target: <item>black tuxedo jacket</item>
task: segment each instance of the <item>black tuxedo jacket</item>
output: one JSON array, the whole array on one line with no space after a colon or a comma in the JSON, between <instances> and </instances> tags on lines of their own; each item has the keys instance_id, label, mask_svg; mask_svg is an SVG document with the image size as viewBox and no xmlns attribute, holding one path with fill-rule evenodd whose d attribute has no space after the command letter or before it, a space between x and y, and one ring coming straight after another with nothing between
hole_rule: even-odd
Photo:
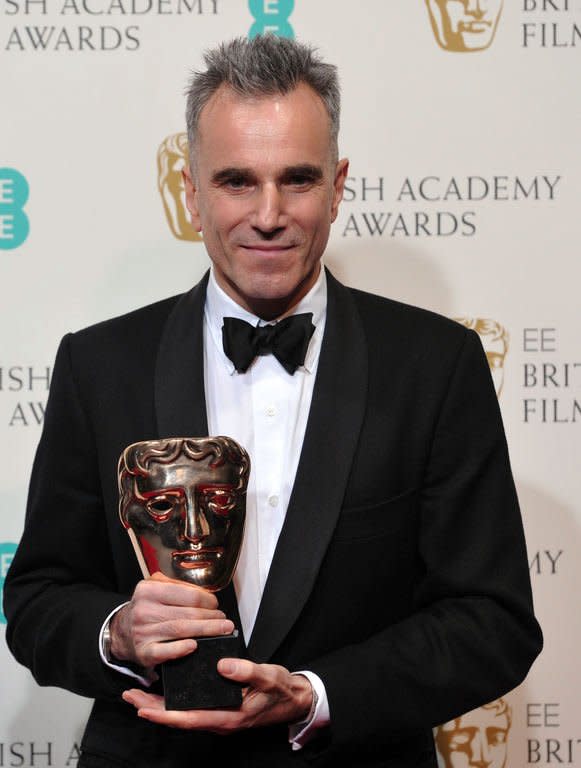
<instances>
[{"instance_id":1,"label":"black tuxedo jacket","mask_svg":"<svg viewBox=\"0 0 581 768\"><path fill-rule=\"evenodd\" d=\"M35 460L24 535L6 582L7 639L17 659L30 668L40 685L56 685L96 699L83 741L83 766L178 766L227 761L230 765L435 766L431 727L495 698L520 683L541 646L541 634L533 615L523 533L497 401L478 335L437 315L342 286L329 275L327 321L309 419L293 492L248 649L249 658L317 672L326 686L332 722L305 749L291 753L285 727L254 730L228 738L174 731L139 720L119 694L133 683L101 662L96 641L107 613L131 595L140 573L126 533L118 520L117 460L125 445L148 438L207 435L203 377L202 322L206 280L184 294L65 337L57 356L42 437Z\"/></svg>"}]
</instances>

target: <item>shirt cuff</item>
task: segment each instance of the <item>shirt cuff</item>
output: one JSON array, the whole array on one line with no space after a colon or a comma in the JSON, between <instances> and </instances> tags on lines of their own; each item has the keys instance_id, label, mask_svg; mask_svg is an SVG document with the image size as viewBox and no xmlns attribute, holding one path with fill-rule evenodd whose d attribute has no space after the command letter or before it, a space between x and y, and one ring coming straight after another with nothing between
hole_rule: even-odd
<instances>
[{"instance_id":1,"label":"shirt cuff","mask_svg":"<svg viewBox=\"0 0 581 768\"><path fill-rule=\"evenodd\" d=\"M138 668L133 669L120 663L118 664L107 658L104 639L105 631L114 615L130 601L128 601L116 607L106 618L101 628L99 636L99 651L101 659L105 665L127 676L137 680L146 687L149 687L157 677L156 672L141 667L140 671L136 671Z\"/></svg>"},{"instance_id":2,"label":"shirt cuff","mask_svg":"<svg viewBox=\"0 0 581 768\"><path fill-rule=\"evenodd\" d=\"M289 725L289 743L291 743L293 752L299 750L311 740L315 735L317 730L330 724L330 714L328 701L324 684L318 675L309 671L301 671L291 673L302 675L308 679L313 689L313 694L316 700L314 711L310 712L306 720L293 724Z\"/></svg>"}]
</instances>

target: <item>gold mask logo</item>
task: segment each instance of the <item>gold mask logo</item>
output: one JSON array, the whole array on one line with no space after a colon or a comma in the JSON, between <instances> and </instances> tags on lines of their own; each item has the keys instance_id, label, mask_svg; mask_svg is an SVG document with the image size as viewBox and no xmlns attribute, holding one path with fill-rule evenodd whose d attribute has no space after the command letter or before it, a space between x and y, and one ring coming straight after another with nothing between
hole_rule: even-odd
<instances>
[{"instance_id":1,"label":"gold mask logo","mask_svg":"<svg viewBox=\"0 0 581 768\"><path fill-rule=\"evenodd\" d=\"M177 133L166 137L159 147L157 155L158 179L158 186L168 224L174 236L181 240L198 242L202 240L201 236L192 226L186 206L185 193L182 176L182 169L188 164L188 152L187 137L185 133Z\"/></svg>"},{"instance_id":2,"label":"gold mask logo","mask_svg":"<svg viewBox=\"0 0 581 768\"><path fill-rule=\"evenodd\" d=\"M458 317L453 319L466 327L476 331L479 335L483 345L490 368L497 396L500 397L502 391L504 375L504 364L509 346L509 333L501 324L494 320L483 318Z\"/></svg>"},{"instance_id":3,"label":"gold mask logo","mask_svg":"<svg viewBox=\"0 0 581 768\"><path fill-rule=\"evenodd\" d=\"M501 698L493 702L474 710L436 728L435 733L435 742L445 768L505 768L507 763L507 748L512 716L510 706Z\"/></svg>"},{"instance_id":4,"label":"gold mask logo","mask_svg":"<svg viewBox=\"0 0 581 768\"><path fill-rule=\"evenodd\" d=\"M493 41L504 4L504 0L426 0L432 28L437 42L445 50L456 52L468 52L481 51L489 48Z\"/></svg>"}]
</instances>

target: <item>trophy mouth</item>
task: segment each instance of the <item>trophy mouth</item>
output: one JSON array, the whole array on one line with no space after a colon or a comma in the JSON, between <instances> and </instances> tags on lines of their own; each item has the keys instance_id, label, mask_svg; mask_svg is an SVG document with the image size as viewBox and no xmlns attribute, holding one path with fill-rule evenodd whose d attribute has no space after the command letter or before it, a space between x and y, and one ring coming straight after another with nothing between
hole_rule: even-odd
<instances>
[{"instance_id":1,"label":"trophy mouth","mask_svg":"<svg viewBox=\"0 0 581 768\"><path fill-rule=\"evenodd\" d=\"M480 33L484 32L488 30L492 27L492 21L487 20L483 20L466 22L461 22L459 26L459 31L463 32L476 33Z\"/></svg>"},{"instance_id":2,"label":"trophy mouth","mask_svg":"<svg viewBox=\"0 0 581 768\"><path fill-rule=\"evenodd\" d=\"M209 547L198 550L172 551L172 558L179 568L186 570L202 568L203 567L213 565L216 561L220 559L224 552L224 547Z\"/></svg>"}]
</instances>

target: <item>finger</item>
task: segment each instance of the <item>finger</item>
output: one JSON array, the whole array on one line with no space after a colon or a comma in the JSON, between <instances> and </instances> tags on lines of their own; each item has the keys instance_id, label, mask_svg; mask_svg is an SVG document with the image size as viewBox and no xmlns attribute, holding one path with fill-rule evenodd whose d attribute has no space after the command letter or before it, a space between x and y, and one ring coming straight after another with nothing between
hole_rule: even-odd
<instances>
[{"instance_id":1,"label":"finger","mask_svg":"<svg viewBox=\"0 0 581 768\"><path fill-rule=\"evenodd\" d=\"M219 660L217 667L220 674L227 678L247 685L258 690L266 690L271 687L278 668L276 665L256 664L246 659L224 658Z\"/></svg>"},{"instance_id":2,"label":"finger","mask_svg":"<svg viewBox=\"0 0 581 768\"><path fill-rule=\"evenodd\" d=\"M132 705L137 709L144 707L152 709L164 710L164 700L162 696L155 694L149 693L139 689L130 689L123 692L122 695L123 700Z\"/></svg>"},{"instance_id":3,"label":"finger","mask_svg":"<svg viewBox=\"0 0 581 768\"><path fill-rule=\"evenodd\" d=\"M140 582L136 590L136 595L156 601L166 605L171 605L185 607L195 607L216 610L218 606L218 600L214 593L191 584L168 579L163 580L151 578Z\"/></svg>"},{"instance_id":4,"label":"finger","mask_svg":"<svg viewBox=\"0 0 581 768\"><path fill-rule=\"evenodd\" d=\"M196 650L197 644L194 639L187 639L179 640L168 642L152 642L145 645L137 651L136 657L139 664L147 668L154 667L166 661L181 658L188 655Z\"/></svg>"},{"instance_id":5,"label":"finger","mask_svg":"<svg viewBox=\"0 0 581 768\"><path fill-rule=\"evenodd\" d=\"M156 571L149 576L146 580L153 581L164 582L168 583L170 582L179 583L177 579L173 579L167 576L160 571Z\"/></svg>"},{"instance_id":6,"label":"finger","mask_svg":"<svg viewBox=\"0 0 581 768\"><path fill-rule=\"evenodd\" d=\"M175 620L159 622L152 631L155 634L150 639L162 642L169 640L203 637L209 637L229 635L234 631L234 625L229 619L220 619L218 620L201 621L195 620Z\"/></svg>"},{"instance_id":7,"label":"finger","mask_svg":"<svg viewBox=\"0 0 581 768\"><path fill-rule=\"evenodd\" d=\"M225 734L240 729L241 718L237 710L196 710L178 711L166 710L160 707L158 701L147 702L144 706L137 706L137 713L139 717L152 722L174 728L208 731Z\"/></svg>"},{"instance_id":8,"label":"finger","mask_svg":"<svg viewBox=\"0 0 581 768\"><path fill-rule=\"evenodd\" d=\"M185 606L166 605L149 598L136 600L132 607L133 621L143 624L148 624L183 621L212 621L225 620L226 616L222 611L213 609Z\"/></svg>"}]
</instances>

